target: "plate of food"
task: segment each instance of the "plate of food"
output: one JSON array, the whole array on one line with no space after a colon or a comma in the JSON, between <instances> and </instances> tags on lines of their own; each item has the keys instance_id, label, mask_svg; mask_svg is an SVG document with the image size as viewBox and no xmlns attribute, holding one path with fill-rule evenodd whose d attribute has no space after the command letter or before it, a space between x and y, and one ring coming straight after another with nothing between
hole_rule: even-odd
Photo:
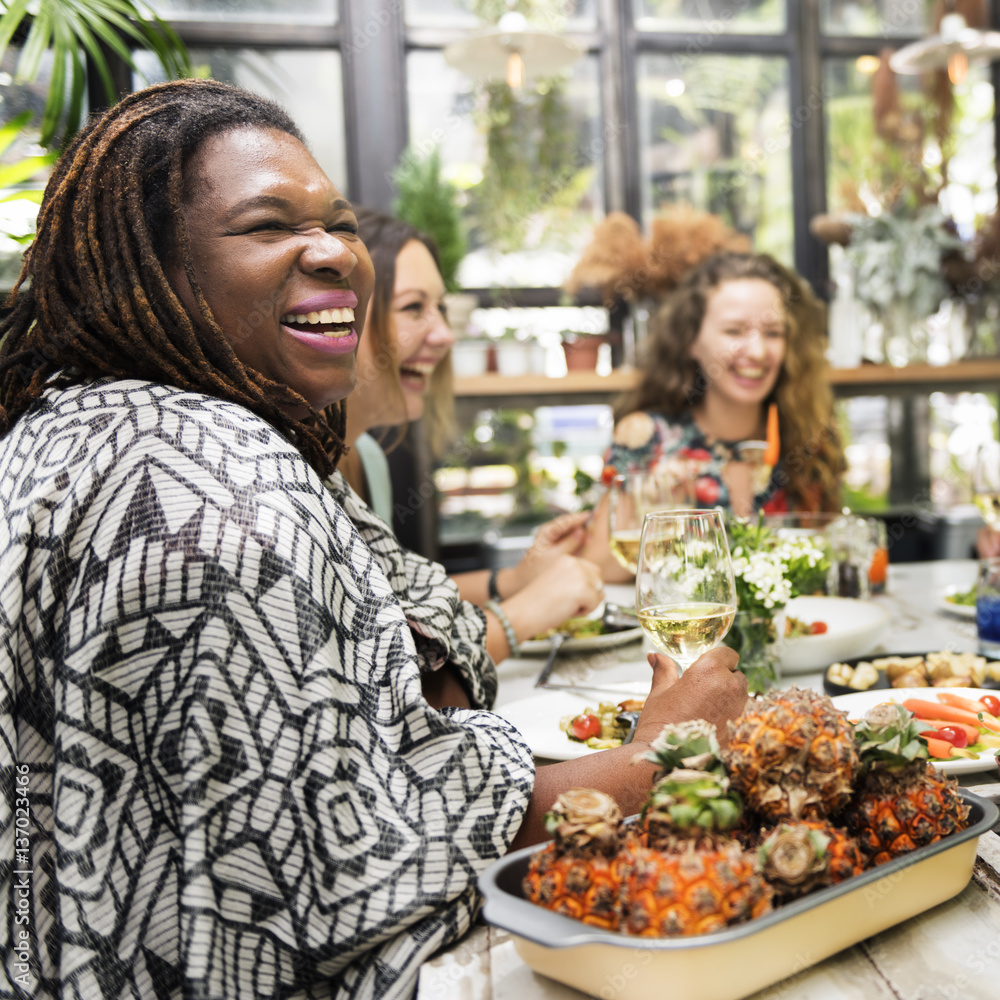
<instances>
[{"instance_id":1,"label":"plate of food","mask_svg":"<svg viewBox=\"0 0 1000 1000\"><path fill-rule=\"evenodd\" d=\"M786 674L804 673L822 670L835 661L860 656L875 648L889 625L888 615L884 608L872 602L846 598L819 596L801 596L789 601L786 607L785 635L779 646L782 671Z\"/></svg>"},{"instance_id":2,"label":"plate of food","mask_svg":"<svg viewBox=\"0 0 1000 1000\"><path fill-rule=\"evenodd\" d=\"M1000 688L1000 661L992 661L973 652L960 652L942 651L891 654L875 657L859 657L833 663L825 671L823 683L825 693L834 696L869 690L882 690L905 687L933 688L940 687Z\"/></svg>"},{"instance_id":3,"label":"plate of food","mask_svg":"<svg viewBox=\"0 0 1000 1000\"><path fill-rule=\"evenodd\" d=\"M642 639L643 631L640 625L614 624L605 623L600 617L582 616L567 620L559 628L521 643L519 647L519 655L544 655L550 652L553 634L557 631L568 631L569 637L561 646L561 652L588 652L627 644Z\"/></svg>"},{"instance_id":4,"label":"plate of food","mask_svg":"<svg viewBox=\"0 0 1000 1000\"><path fill-rule=\"evenodd\" d=\"M522 734L534 756L554 760L571 760L620 744L626 727L614 727L614 718L625 705L628 711L640 709L649 691L649 682L634 681L601 685L599 690L561 691L545 691L498 708L495 712L514 724ZM594 729L595 719L600 728Z\"/></svg>"},{"instance_id":5,"label":"plate of food","mask_svg":"<svg viewBox=\"0 0 1000 1000\"><path fill-rule=\"evenodd\" d=\"M1000 713L1000 699L994 691L971 688L901 688L865 691L833 697L832 701L839 710L847 712L851 721L858 721L871 707L888 702L897 702L909 709L926 728L931 759L936 768L948 774L992 770L996 768L995 750L1000 749L1000 717L992 712Z\"/></svg>"},{"instance_id":6,"label":"plate of food","mask_svg":"<svg viewBox=\"0 0 1000 1000\"><path fill-rule=\"evenodd\" d=\"M965 618L974 620L976 616L975 591L975 584L969 587L951 586L946 589L939 604L939 610Z\"/></svg>"}]
</instances>

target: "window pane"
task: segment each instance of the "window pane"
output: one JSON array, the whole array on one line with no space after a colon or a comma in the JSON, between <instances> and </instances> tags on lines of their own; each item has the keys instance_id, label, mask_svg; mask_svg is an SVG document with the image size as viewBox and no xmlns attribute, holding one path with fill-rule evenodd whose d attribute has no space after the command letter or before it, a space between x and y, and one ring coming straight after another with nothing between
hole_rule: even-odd
<instances>
[{"instance_id":1,"label":"window pane","mask_svg":"<svg viewBox=\"0 0 1000 1000\"><path fill-rule=\"evenodd\" d=\"M343 90L340 52L331 50L216 48L190 47L191 59L198 75L240 86L272 98L284 107L302 131L315 158L340 191L348 196L345 151ZM139 58L137 63L147 79L135 79L133 85L137 87L162 79L148 58ZM304 79L309 81L308 87L303 86Z\"/></svg>"},{"instance_id":2,"label":"window pane","mask_svg":"<svg viewBox=\"0 0 1000 1000\"><path fill-rule=\"evenodd\" d=\"M592 227L604 216L602 178L604 141L601 136L598 65L596 57L581 58L558 90L542 95L528 87L516 100L503 84L477 88L469 78L447 65L440 51L413 51L407 57L410 142L415 153L426 154L439 145L444 175L460 187L469 234L469 252L460 269L459 280L466 287L512 286L549 287L561 285L590 238Z\"/></svg>"},{"instance_id":3,"label":"window pane","mask_svg":"<svg viewBox=\"0 0 1000 1000\"><path fill-rule=\"evenodd\" d=\"M888 441L889 421L887 400L883 397L857 397L838 401L836 405L839 428L844 445L847 468L843 482L842 501L855 511L884 509L888 504L891 453Z\"/></svg>"},{"instance_id":4,"label":"window pane","mask_svg":"<svg viewBox=\"0 0 1000 1000\"><path fill-rule=\"evenodd\" d=\"M32 111L33 117L2 155L2 165L15 164L28 157L44 155L45 150L38 145L43 111L49 87L53 62L51 51L43 52L36 80L21 83L15 79L17 63L21 55L21 48L8 45L0 65L0 126L5 125L24 111ZM9 290L20 272L24 247L11 237L22 237L34 232L39 205L25 198L9 198L15 191L39 191L45 188L50 171L46 169L11 189L5 187L0 193L6 199L0 202L0 289Z\"/></svg>"},{"instance_id":5,"label":"window pane","mask_svg":"<svg viewBox=\"0 0 1000 1000\"><path fill-rule=\"evenodd\" d=\"M792 127L789 105L787 62L782 58L761 57L644 55L638 60L638 82L643 208L645 226L659 209L674 203L687 203L718 215L736 229L750 236L756 250L769 252L790 264L794 259L790 138Z\"/></svg>"},{"instance_id":6,"label":"window pane","mask_svg":"<svg viewBox=\"0 0 1000 1000\"><path fill-rule=\"evenodd\" d=\"M292 5L283 0L150 0L150 6L161 17L175 20L245 22L249 23L276 22L299 24L321 24L328 25L337 22L339 17L338 0L298 0Z\"/></svg>"},{"instance_id":7,"label":"window pane","mask_svg":"<svg viewBox=\"0 0 1000 1000\"><path fill-rule=\"evenodd\" d=\"M786 26L786 0L635 0L635 12L636 26L639 30L689 32L711 36L728 33L784 33Z\"/></svg>"},{"instance_id":8,"label":"window pane","mask_svg":"<svg viewBox=\"0 0 1000 1000\"><path fill-rule=\"evenodd\" d=\"M825 62L824 77L827 148L828 207L831 212L860 211L878 212L896 201L912 201L912 191L921 183L931 191L942 184L942 147L935 130L934 106L921 89L921 76L897 75L900 94L899 114L883 123L884 136L878 133L873 113L872 76L863 60L830 59ZM966 80L953 88L954 98L948 142L947 182L938 199L943 211L954 219L963 238L970 239L981 220L996 209L997 199L993 116L995 99L987 67L971 65Z\"/></svg>"},{"instance_id":9,"label":"window pane","mask_svg":"<svg viewBox=\"0 0 1000 1000\"><path fill-rule=\"evenodd\" d=\"M931 431L930 435L931 479L931 499L939 508L950 508L957 504L970 504L972 500L973 469L978 448L983 444L994 439L997 417L996 394L962 392L957 395L935 392L930 395ZM982 518L974 518L979 524Z\"/></svg>"},{"instance_id":10,"label":"window pane","mask_svg":"<svg viewBox=\"0 0 1000 1000\"><path fill-rule=\"evenodd\" d=\"M495 23L508 8L506 0L405 0L405 17L407 25L418 26L474 27ZM536 25L554 30L566 29L577 30L593 29L596 25L596 0L535 0L530 5L517 7Z\"/></svg>"},{"instance_id":11,"label":"window pane","mask_svg":"<svg viewBox=\"0 0 1000 1000\"><path fill-rule=\"evenodd\" d=\"M929 31L928 14L929 3L920 0L847 0L821 0L821 30L829 35L891 37L896 36L921 35Z\"/></svg>"}]
</instances>

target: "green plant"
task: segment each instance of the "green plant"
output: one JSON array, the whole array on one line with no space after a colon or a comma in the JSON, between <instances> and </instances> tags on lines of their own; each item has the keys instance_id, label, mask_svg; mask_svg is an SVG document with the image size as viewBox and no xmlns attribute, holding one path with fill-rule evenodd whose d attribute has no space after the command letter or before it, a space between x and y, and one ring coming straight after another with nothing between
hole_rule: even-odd
<instances>
[{"instance_id":1,"label":"green plant","mask_svg":"<svg viewBox=\"0 0 1000 1000\"><path fill-rule=\"evenodd\" d=\"M19 187L49 168L58 157L58 149L66 144L81 124L89 63L101 79L106 100L112 104L119 98L109 63L109 53L121 59L132 70L138 72L133 53L134 48L153 52L169 78L191 75L191 66L187 49L177 34L146 5L121 0L14 0L0 4L0 59L14 43L20 48L14 75L14 84L25 84L38 79L46 52L51 52L51 75L40 122L34 122L34 112L27 110L14 117L0 129L0 156L11 153L17 145L39 145L48 150L41 155L33 152L0 166L0 201L27 200L40 204L43 190ZM23 245L33 240L33 233L1 232L7 238Z\"/></svg>"},{"instance_id":2,"label":"green plant","mask_svg":"<svg viewBox=\"0 0 1000 1000\"><path fill-rule=\"evenodd\" d=\"M486 136L487 158L482 181L469 191L480 242L505 252L523 249L527 244L572 222L574 211L593 181L594 167L586 163L581 152L585 145L565 96L565 80L551 79L539 81L535 90L515 92L504 82L491 82L484 85L485 107L478 119Z\"/></svg>"},{"instance_id":3,"label":"green plant","mask_svg":"<svg viewBox=\"0 0 1000 1000\"><path fill-rule=\"evenodd\" d=\"M61 137L69 138L80 126L87 78L88 60L100 76L108 103L114 103L118 96L108 59L110 51L136 72L132 47L153 51L170 78L189 75L191 67L186 47L174 30L157 16L147 4L121 0L14 0L4 4L0 20L0 58L28 20L17 64L15 83L37 79L44 54L52 50L52 75L42 116L40 142L44 146L55 146Z\"/></svg>"},{"instance_id":4,"label":"green plant","mask_svg":"<svg viewBox=\"0 0 1000 1000\"><path fill-rule=\"evenodd\" d=\"M36 189L21 189L17 187L53 165L58 157L57 152L51 151L41 155L27 156L11 164L0 164L0 192L4 192L0 198L0 202L23 200L40 203L43 191ZM22 135L32 117L32 112L28 110L18 115L0 129L0 159ZM19 234L7 233L6 237L20 244L29 243L33 238L33 234Z\"/></svg>"},{"instance_id":5,"label":"green plant","mask_svg":"<svg viewBox=\"0 0 1000 1000\"><path fill-rule=\"evenodd\" d=\"M929 205L914 212L890 211L873 218L866 215L853 215L846 217L852 229L846 256L853 270L855 294L859 301L878 315L896 302L905 302L914 316L924 318L935 313L949 293L941 261L948 254L962 253L963 243L948 228L946 219L936 205Z\"/></svg>"},{"instance_id":6,"label":"green plant","mask_svg":"<svg viewBox=\"0 0 1000 1000\"><path fill-rule=\"evenodd\" d=\"M458 269L468 247L462 223L457 189L442 177L439 151L436 147L428 156L422 158L410 150L403 156L393 175L393 179L397 193L393 206L394 214L432 237L437 244L441 259L441 272L447 291L457 291L460 287L457 277Z\"/></svg>"}]
</instances>

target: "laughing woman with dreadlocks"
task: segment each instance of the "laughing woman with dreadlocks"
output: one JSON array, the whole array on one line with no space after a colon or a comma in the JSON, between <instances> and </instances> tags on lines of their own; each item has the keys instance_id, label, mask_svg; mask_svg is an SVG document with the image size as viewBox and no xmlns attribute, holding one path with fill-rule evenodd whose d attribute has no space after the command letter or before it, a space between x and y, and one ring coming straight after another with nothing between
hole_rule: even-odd
<instances>
[{"instance_id":1,"label":"laughing woman with dreadlocks","mask_svg":"<svg viewBox=\"0 0 1000 1000\"><path fill-rule=\"evenodd\" d=\"M181 81L135 93L86 127L63 154L46 190L37 230L0 334L0 767L10 808L0 813L0 894L16 906L0 929L7 978L34 997L406 997L423 958L465 931L474 912L476 873L510 846L542 839L542 816L559 792L579 783L614 792L634 812L650 778L647 767L629 768L633 746L537 771L518 731L489 711L497 676L483 648L484 616L460 599L441 568L403 551L333 470L344 448L344 399L355 383L355 352L374 278L352 211L312 158L293 123L272 103L212 81ZM678 680L664 660L654 664L653 687L636 736L642 750L667 722L701 715L721 723L742 708L746 684L732 675L733 654L716 650ZM449 674L461 697L438 683L432 700L474 706L433 708L421 678Z\"/></svg>"}]
</instances>

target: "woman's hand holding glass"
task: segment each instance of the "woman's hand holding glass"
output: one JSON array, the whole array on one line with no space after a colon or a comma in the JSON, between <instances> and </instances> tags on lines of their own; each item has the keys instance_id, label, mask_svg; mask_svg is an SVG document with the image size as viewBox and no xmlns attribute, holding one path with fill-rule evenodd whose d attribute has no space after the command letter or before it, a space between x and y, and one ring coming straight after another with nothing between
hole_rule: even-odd
<instances>
[{"instance_id":1,"label":"woman's hand holding glass","mask_svg":"<svg viewBox=\"0 0 1000 1000\"><path fill-rule=\"evenodd\" d=\"M639 544L644 517L647 513L676 506L675 495L678 483L665 470L620 474L612 479L609 491L609 538L611 551L616 561L633 576L637 571Z\"/></svg>"},{"instance_id":2,"label":"woman's hand holding glass","mask_svg":"<svg viewBox=\"0 0 1000 1000\"><path fill-rule=\"evenodd\" d=\"M719 644L732 625L737 607L736 589L727 539L720 512L713 510L654 511L645 516L640 537L636 579L636 608L640 622L654 644L673 659L684 670L705 652Z\"/></svg>"}]
</instances>

